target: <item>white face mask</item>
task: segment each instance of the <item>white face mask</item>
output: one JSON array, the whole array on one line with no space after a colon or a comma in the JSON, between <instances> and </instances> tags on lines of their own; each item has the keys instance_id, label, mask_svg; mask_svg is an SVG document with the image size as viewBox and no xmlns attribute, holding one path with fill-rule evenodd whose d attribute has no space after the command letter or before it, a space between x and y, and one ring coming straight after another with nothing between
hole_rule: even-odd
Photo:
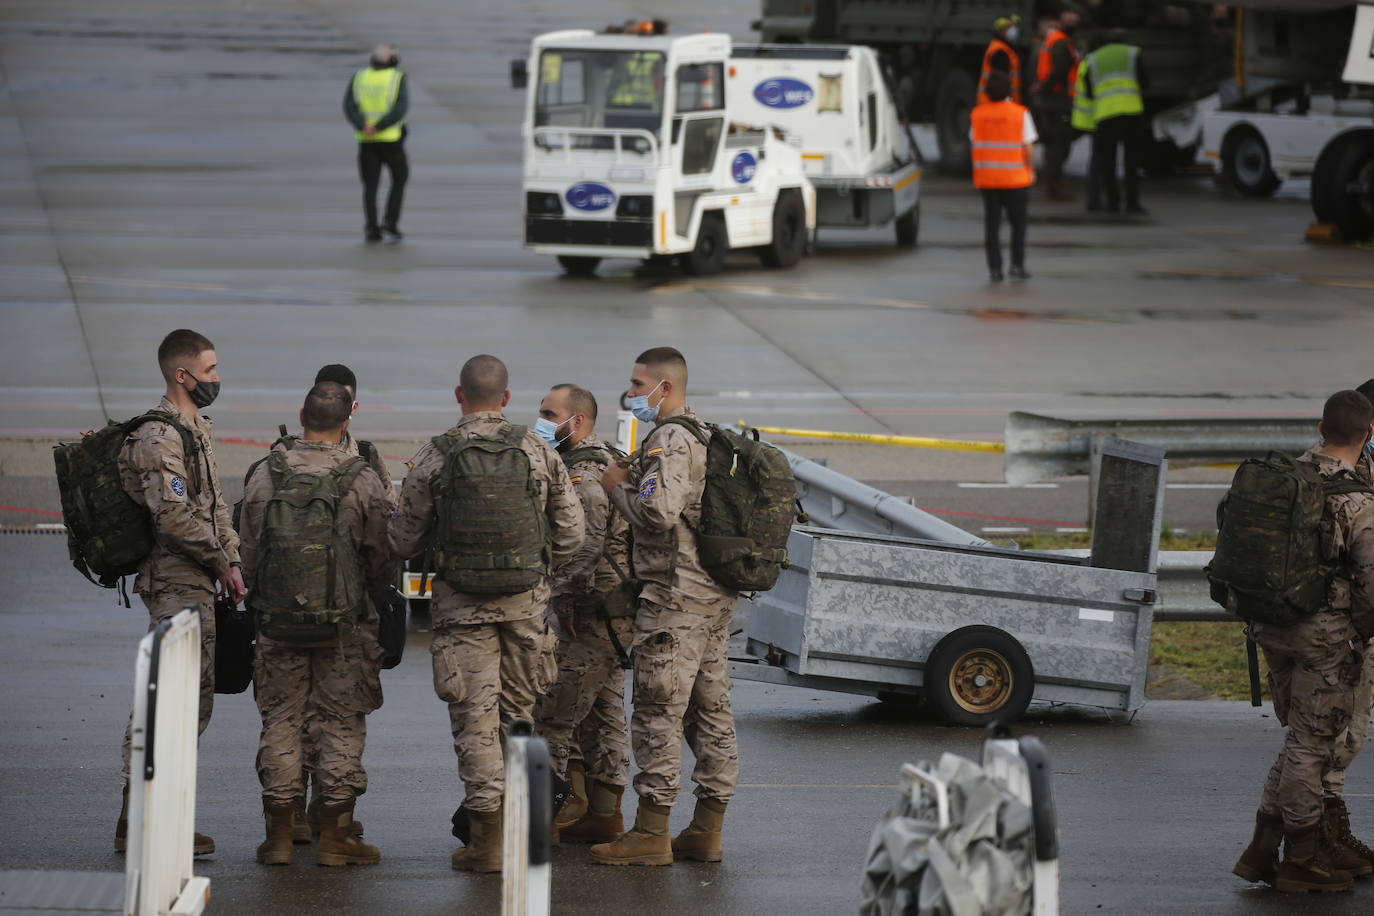
<instances>
[{"instance_id":1,"label":"white face mask","mask_svg":"<svg viewBox=\"0 0 1374 916\"><path fill-rule=\"evenodd\" d=\"M1018 26L1012 24L1006 31L1006 35L1005 40L1009 42L1016 42L1019 38L1020 34Z\"/></svg>"}]
</instances>

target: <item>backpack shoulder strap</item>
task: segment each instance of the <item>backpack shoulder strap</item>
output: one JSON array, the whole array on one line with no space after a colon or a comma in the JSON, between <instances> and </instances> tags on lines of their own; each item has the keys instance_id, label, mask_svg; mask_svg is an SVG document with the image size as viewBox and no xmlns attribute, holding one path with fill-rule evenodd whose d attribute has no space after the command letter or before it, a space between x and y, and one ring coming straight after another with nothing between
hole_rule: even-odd
<instances>
[{"instance_id":1,"label":"backpack shoulder strap","mask_svg":"<svg viewBox=\"0 0 1374 916\"><path fill-rule=\"evenodd\" d=\"M200 489L203 482L201 478L200 464L197 460L200 450L194 434L182 423L178 417L169 412L160 410L151 410L130 420L125 425L126 435L133 432L148 422L164 422L176 429L181 439L183 450L183 463L194 476L196 490Z\"/></svg>"},{"instance_id":2,"label":"backpack shoulder strap","mask_svg":"<svg viewBox=\"0 0 1374 916\"><path fill-rule=\"evenodd\" d=\"M284 451L273 448L264 459L260 459L259 463L266 460L274 491L281 487L289 472Z\"/></svg>"},{"instance_id":3,"label":"backpack shoulder strap","mask_svg":"<svg viewBox=\"0 0 1374 916\"><path fill-rule=\"evenodd\" d=\"M666 425L671 424L681 426L689 430L703 446L709 446L711 432L708 425L697 419L684 415L679 415L662 420L659 425Z\"/></svg>"},{"instance_id":4,"label":"backpack shoulder strap","mask_svg":"<svg viewBox=\"0 0 1374 916\"><path fill-rule=\"evenodd\" d=\"M367 461L360 456L355 456L335 467L330 473L335 482L338 494L340 498L350 491L359 474L369 466Z\"/></svg>"},{"instance_id":5,"label":"backpack shoulder strap","mask_svg":"<svg viewBox=\"0 0 1374 916\"><path fill-rule=\"evenodd\" d=\"M588 446L572 449L563 456L564 463L569 466L588 461L594 462L604 467L608 465L612 459L611 451L607 448L594 446Z\"/></svg>"}]
</instances>

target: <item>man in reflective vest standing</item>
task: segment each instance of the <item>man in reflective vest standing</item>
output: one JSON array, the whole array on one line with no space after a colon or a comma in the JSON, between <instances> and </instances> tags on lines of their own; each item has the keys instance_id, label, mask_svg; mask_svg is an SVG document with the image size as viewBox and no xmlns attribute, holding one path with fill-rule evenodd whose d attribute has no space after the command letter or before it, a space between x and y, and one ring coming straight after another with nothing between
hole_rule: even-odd
<instances>
[{"instance_id":1,"label":"man in reflective vest standing","mask_svg":"<svg viewBox=\"0 0 1374 916\"><path fill-rule=\"evenodd\" d=\"M1094 148L1094 166L1105 195L1107 210L1120 213L1120 197L1116 175L1117 146L1124 147L1126 211L1135 214L1146 213L1139 200L1139 182L1140 146L1145 138L1142 90L1149 85L1139 47L1126 44L1124 30L1117 29L1112 32L1108 43L1084 59L1084 90L1092 100L1096 132Z\"/></svg>"},{"instance_id":2,"label":"man in reflective vest standing","mask_svg":"<svg viewBox=\"0 0 1374 916\"><path fill-rule=\"evenodd\" d=\"M1098 173L1096 157L1097 143L1094 101L1086 88L1087 66L1080 66L1078 70L1073 98L1071 125L1075 135L1086 134L1090 140L1090 153L1086 184L1086 208L1089 212L1102 210L1101 195L1101 182ZM1091 49L1095 52L1106 43L1105 38L1097 37Z\"/></svg>"},{"instance_id":3,"label":"man in reflective vest standing","mask_svg":"<svg viewBox=\"0 0 1374 916\"><path fill-rule=\"evenodd\" d=\"M1036 78L1031 90L1038 128L1044 139L1043 165L1046 182L1046 193L1049 200L1066 201L1074 199L1063 178L1063 169L1072 139L1071 118L1072 94L1079 57L1071 38L1078 24L1078 13L1064 10L1056 23L1048 27L1037 55Z\"/></svg>"},{"instance_id":4,"label":"man in reflective vest standing","mask_svg":"<svg viewBox=\"0 0 1374 916\"><path fill-rule=\"evenodd\" d=\"M1010 44L1019 38L1019 15L1000 17L993 22L994 37L985 50L977 92L977 104L987 104L990 100L986 92L987 80L993 71L1002 71L1008 75L1010 83L1010 100L1019 104L1023 102L1020 81L1020 58Z\"/></svg>"},{"instance_id":5,"label":"man in reflective vest standing","mask_svg":"<svg viewBox=\"0 0 1374 916\"><path fill-rule=\"evenodd\" d=\"M973 180L983 199L984 209L985 248L990 279L995 282L1003 279L999 234L1002 209L1006 210L1011 227L1011 278L1021 280L1030 279L1024 265L1029 187L1034 183L1033 148L1037 135L1033 120L1025 107L1009 100L1010 83L1006 74L994 70L987 82L988 103L976 106L970 114Z\"/></svg>"},{"instance_id":6,"label":"man in reflective vest standing","mask_svg":"<svg viewBox=\"0 0 1374 916\"><path fill-rule=\"evenodd\" d=\"M346 118L353 124L359 145L358 166L364 189L365 237L368 242L381 242L384 236L391 241L398 241L403 237L398 228L405 183L410 175L403 144L406 133L404 120L408 107L408 89L405 76L398 66L398 54L393 46L380 45L373 52L369 66L358 71L351 80L344 96L343 107ZM378 224L376 199L383 164L390 171L391 181L383 223Z\"/></svg>"}]
</instances>

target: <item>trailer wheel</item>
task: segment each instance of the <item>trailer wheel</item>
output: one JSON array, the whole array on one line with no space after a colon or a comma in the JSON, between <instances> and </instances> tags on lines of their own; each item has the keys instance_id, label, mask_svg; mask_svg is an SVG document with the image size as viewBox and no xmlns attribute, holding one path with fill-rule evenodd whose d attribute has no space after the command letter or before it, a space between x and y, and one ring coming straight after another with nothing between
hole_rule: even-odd
<instances>
[{"instance_id":1,"label":"trailer wheel","mask_svg":"<svg viewBox=\"0 0 1374 916\"><path fill-rule=\"evenodd\" d=\"M949 174L966 175L971 173L970 114L976 102L977 87L972 75L960 69L950 69L940 83L936 101L935 115L941 171Z\"/></svg>"},{"instance_id":2,"label":"trailer wheel","mask_svg":"<svg viewBox=\"0 0 1374 916\"><path fill-rule=\"evenodd\" d=\"M993 721L1009 724L1021 716L1029 704L1033 690L1034 673L1030 658L1020 643L1004 631L988 626L971 626L953 632L944 637L931 652L927 665L924 689L931 704L942 717L955 724L981 726Z\"/></svg>"},{"instance_id":3,"label":"trailer wheel","mask_svg":"<svg viewBox=\"0 0 1374 916\"><path fill-rule=\"evenodd\" d=\"M722 269L728 246L728 239L723 217L719 212L709 212L702 216L695 247L691 252L681 255L681 262L685 271L691 274L703 276L717 273Z\"/></svg>"},{"instance_id":4,"label":"trailer wheel","mask_svg":"<svg viewBox=\"0 0 1374 916\"><path fill-rule=\"evenodd\" d=\"M600 262L601 258L586 256L573 256L561 255L556 258L568 275L573 276L584 277L593 275Z\"/></svg>"},{"instance_id":5,"label":"trailer wheel","mask_svg":"<svg viewBox=\"0 0 1374 916\"><path fill-rule=\"evenodd\" d=\"M1273 172L1270 152L1265 141L1258 131L1246 125L1240 125L1229 131L1223 143L1221 153L1223 172L1229 184L1244 197L1261 198L1272 196L1281 184L1281 179Z\"/></svg>"},{"instance_id":6,"label":"trailer wheel","mask_svg":"<svg viewBox=\"0 0 1374 916\"><path fill-rule=\"evenodd\" d=\"M759 249L760 259L764 266L771 268L790 268L800 261L804 253L806 244L806 229L805 206L798 191L790 189L781 192L775 205L773 217L773 241Z\"/></svg>"},{"instance_id":7,"label":"trailer wheel","mask_svg":"<svg viewBox=\"0 0 1374 916\"><path fill-rule=\"evenodd\" d=\"M917 243L919 231L920 211L919 203L908 212L897 218L895 224L896 242L899 247L914 247Z\"/></svg>"},{"instance_id":8,"label":"trailer wheel","mask_svg":"<svg viewBox=\"0 0 1374 916\"><path fill-rule=\"evenodd\" d=\"M1337 224L1347 239L1361 239L1374 234L1374 133L1357 133L1339 137L1323 150L1315 163L1310 186L1313 211L1319 221Z\"/></svg>"}]
</instances>

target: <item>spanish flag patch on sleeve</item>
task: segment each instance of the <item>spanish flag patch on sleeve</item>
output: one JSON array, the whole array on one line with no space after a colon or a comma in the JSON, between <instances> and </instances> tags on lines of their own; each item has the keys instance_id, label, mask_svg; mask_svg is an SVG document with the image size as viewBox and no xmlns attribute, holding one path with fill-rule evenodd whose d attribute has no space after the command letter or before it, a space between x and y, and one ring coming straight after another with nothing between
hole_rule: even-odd
<instances>
[{"instance_id":1,"label":"spanish flag patch on sleeve","mask_svg":"<svg viewBox=\"0 0 1374 916\"><path fill-rule=\"evenodd\" d=\"M661 454L664 448L660 447L655 447L650 449L646 453L646 458L651 458Z\"/></svg>"},{"instance_id":2,"label":"spanish flag patch on sleeve","mask_svg":"<svg viewBox=\"0 0 1374 916\"><path fill-rule=\"evenodd\" d=\"M580 483L584 477L580 476L574 476L570 477L570 482L574 484Z\"/></svg>"}]
</instances>

